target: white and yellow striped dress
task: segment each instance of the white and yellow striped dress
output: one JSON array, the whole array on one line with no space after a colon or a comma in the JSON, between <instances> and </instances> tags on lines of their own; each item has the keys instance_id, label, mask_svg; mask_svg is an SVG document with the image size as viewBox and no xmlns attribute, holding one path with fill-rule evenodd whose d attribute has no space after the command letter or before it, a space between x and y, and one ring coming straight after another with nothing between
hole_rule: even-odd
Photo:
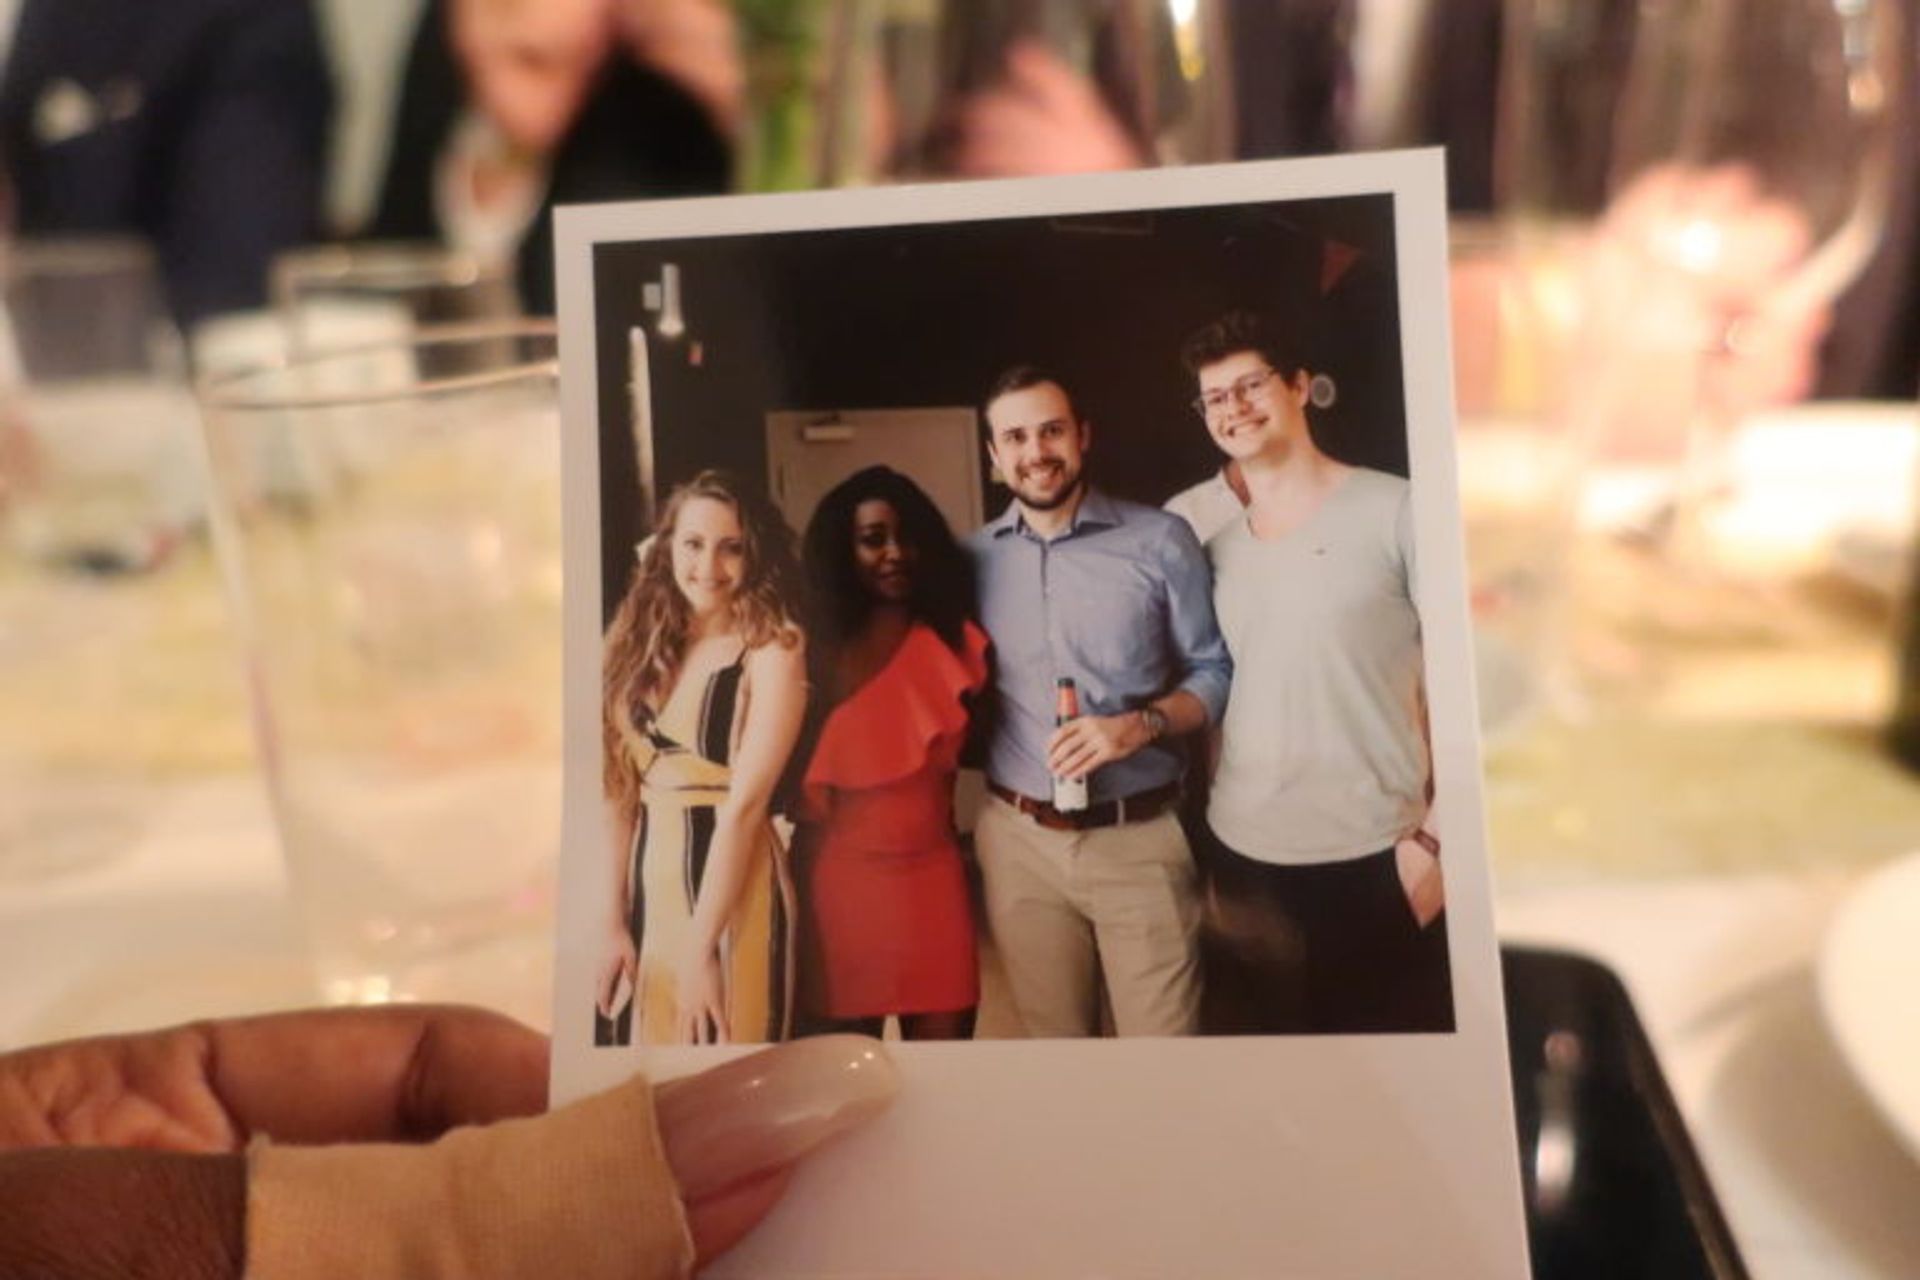
<instances>
[{"instance_id":1,"label":"white and yellow striped dress","mask_svg":"<svg viewBox=\"0 0 1920 1280\"><path fill-rule=\"evenodd\" d=\"M628 883L634 887L628 917L639 959L632 1003L612 1024L602 1020L595 1037L602 1043L666 1044L678 1040L676 963L683 953L715 826L716 808L727 795L746 699L745 646L737 659L701 681L680 681L657 716L642 726L630 707L620 718L619 732L641 781L641 808L632 839ZM737 1042L778 1041L791 1034L793 973L793 894L785 846L769 822L752 850L744 888L722 935L721 948L730 1036Z\"/></svg>"}]
</instances>

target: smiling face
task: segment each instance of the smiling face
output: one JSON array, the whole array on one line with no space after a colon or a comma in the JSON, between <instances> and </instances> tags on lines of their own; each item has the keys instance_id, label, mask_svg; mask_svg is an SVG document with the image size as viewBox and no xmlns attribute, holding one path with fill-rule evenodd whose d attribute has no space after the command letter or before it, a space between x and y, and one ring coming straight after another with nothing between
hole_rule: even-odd
<instances>
[{"instance_id":1,"label":"smiling face","mask_svg":"<svg viewBox=\"0 0 1920 1280\"><path fill-rule=\"evenodd\" d=\"M1078 421L1066 392L1054 382L1044 381L1032 386L1006 392L989 403L986 409L989 430L988 453L1004 481L1024 506L1039 511L1051 510L1072 501L1080 490L1085 455L1090 445L1090 432L1085 422Z\"/></svg>"},{"instance_id":2,"label":"smiling face","mask_svg":"<svg viewBox=\"0 0 1920 1280\"><path fill-rule=\"evenodd\" d=\"M1232 459L1245 460L1265 454L1291 450L1296 444L1310 441L1304 410L1308 394L1308 374L1300 369L1290 381L1275 370L1260 353L1240 350L1200 368L1198 375L1198 399L1207 429L1217 446Z\"/></svg>"},{"instance_id":3,"label":"smiling face","mask_svg":"<svg viewBox=\"0 0 1920 1280\"><path fill-rule=\"evenodd\" d=\"M730 607L748 572L746 545L738 513L733 505L711 497L699 496L688 498L677 513L671 537L673 580L696 618L709 618Z\"/></svg>"},{"instance_id":4,"label":"smiling face","mask_svg":"<svg viewBox=\"0 0 1920 1280\"><path fill-rule=\"evenodd\" d=\"M892 504L882 499L870 499L857 504L853 519L853 560L856 576L868 595L878 602L897 604L909 601L913 588L913 572L918 560L918 549L905 540L898 512Z\"/></svg>"}]
</instances>

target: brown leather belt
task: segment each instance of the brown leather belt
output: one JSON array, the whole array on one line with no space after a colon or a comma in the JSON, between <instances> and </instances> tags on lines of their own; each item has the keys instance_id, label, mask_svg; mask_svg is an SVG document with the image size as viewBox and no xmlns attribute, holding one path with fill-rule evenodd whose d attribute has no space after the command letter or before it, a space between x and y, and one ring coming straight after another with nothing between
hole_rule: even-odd
<instances>
[{"instance_id":1,"label":"brown leather belt","mask_svg":"<svg viewBox=\"0 0 1920 1280\"><path fill-rule=\"evenodd\" d=\"M1083 810L1063 813L1050 803L1032 798L989 780L988 791L1046 829L1066 831L1082 831L1150 820L1172 809L1178 801L1181 792L1177 781L1115 800L1094 804Z\"/></svg>"}]
</instances>

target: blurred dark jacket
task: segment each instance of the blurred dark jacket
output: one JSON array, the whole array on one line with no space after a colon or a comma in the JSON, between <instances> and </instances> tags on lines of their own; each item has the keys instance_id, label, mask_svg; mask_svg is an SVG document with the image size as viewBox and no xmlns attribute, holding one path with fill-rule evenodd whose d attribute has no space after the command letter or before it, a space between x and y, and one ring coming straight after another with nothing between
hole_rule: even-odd
<instances>
[{"instance_id":1,"label":"blurred dark jacket","mask_svg":"<svg viewBox=\"0 0 1920 1280\"><path fill-rule=\"evenodd\" d=\"M185 325L219 312L260 306L265 300L268 263L278 251L316 238L334 93L310 0L22 0L16 34L0 88L0 142L15 229L22 234L137 233L156 246L170 306Z\"/></svg>"},{"instance_id":2,"label":"blurred dark jacket","mask_svg":"<svg viewBox=\"0 0 1920 1280\"><path fill-rule=\"evenodd\" d=\"M725 192L730 176L729 150L703 109L673 82L641 66L616 58L611 60L552 160L548 193L517 252L516 275L522 301L529 313L550 314L553 310L552 209L561 204ZM435 165L467 104L464 77L449 45L443 0L429 0L415 35L404 74L385 172L375 211L363 233L377 239L442 240L434 199Z\"/></svg>"}]
</instances>

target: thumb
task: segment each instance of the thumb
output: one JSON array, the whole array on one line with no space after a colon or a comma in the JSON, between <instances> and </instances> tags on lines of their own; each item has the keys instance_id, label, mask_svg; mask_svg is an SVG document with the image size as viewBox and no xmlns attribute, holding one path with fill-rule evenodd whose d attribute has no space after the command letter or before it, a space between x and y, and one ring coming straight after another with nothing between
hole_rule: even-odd
<instances>
[{"instance_id":1,"label":"thumb","mask_svg":"<svg viewBox=\"0 0 1920 1280\"><path fill-rule=\"evenodd\" d=\"M731 1246L769 1211L780 1195L795 1163L828 1141L876 1116L890 1104L899 1087L898 1071L878 1041L859 1036L835 1035L801 1039L738 1058L698 1074L657 1085L654 1096L656 1117L667 1160L679 1184L696 1250L703 1264Z\"/></svg>"}]
</instances>

